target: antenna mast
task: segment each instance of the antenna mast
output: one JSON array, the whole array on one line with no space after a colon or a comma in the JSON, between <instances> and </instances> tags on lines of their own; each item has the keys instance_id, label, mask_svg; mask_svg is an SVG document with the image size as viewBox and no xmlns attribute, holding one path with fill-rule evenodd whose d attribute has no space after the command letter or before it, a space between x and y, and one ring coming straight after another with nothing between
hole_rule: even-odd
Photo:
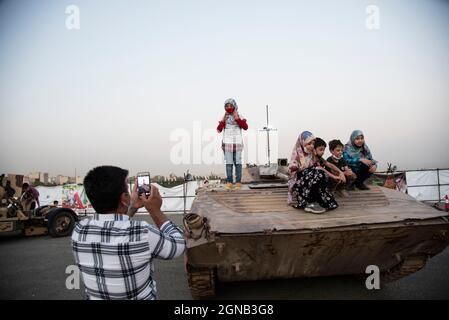
<instances>
[{"instance_id":1,"label":"antenna mast","mask_svg":"<svg viewBox=\"0 0 449 320\"><path fill-rule=\"evenodd\" d=\"M266 126L261 130L259 131L266 131L267 133L267 148L268 162L268 166L270 166L271 165L270 160L271 156L270 139L270 131L277 131L277 129L269 127L269 118L268 105L266 105Z\"/></svg>"},{"instance_id":2,"label":"antenna mast","mask_svg":"<svg viewBox=\"0 0 449 320\"><path fill-rule=\"evenodd\" d=\"M266 117L267 121L266 125L267 133L267 142L268 160L268 164L270 167L270 147L269 130L270 132L269 123L269 118L268 109L268 105L266 105Z\"/></svg>"}]
</instances>

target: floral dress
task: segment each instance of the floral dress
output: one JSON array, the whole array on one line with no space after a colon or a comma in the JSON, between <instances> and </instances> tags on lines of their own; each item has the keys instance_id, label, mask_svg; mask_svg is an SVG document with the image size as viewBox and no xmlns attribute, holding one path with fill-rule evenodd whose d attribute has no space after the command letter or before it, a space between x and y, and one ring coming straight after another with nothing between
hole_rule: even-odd
<instances>
[{"instance_id":1,"label":"floral dress","mask_svg":"<svg viewBox=\"0 0 449 320\"><path fill-rule=\"evenodd\" d=\"M327 189L328 178L324 172L313 167L297 172L297 180L294 186L293 185L292 195L294 202L292 206L299 209L304 208L307 204L316 202L324 208L329 210L336 209L338 205L333 196Z\"/></svg>"}]
</instances>

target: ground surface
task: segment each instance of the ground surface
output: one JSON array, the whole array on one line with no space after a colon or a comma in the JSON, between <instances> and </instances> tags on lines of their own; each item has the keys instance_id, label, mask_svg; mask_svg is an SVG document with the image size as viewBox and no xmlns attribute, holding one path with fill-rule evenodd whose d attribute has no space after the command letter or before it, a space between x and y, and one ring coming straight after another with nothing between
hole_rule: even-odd
<instances>
[{"instance_id":1,"label":"ground surface","mask_svg":"<svg viewBox=\"0 0 449 320\"><path fill-rule=\"evenodd\" d=\"M363 281L349 277L336 277L232 283L224 283L219 285L217 299L449 299L449 248L431 259L423 270L393 283L386 285L380 290L367 290ZM0 299L83 299L83 290L67 290L65 284L67 275L65 271L67 266L73 264L73 259L70 246L70 238L52 238L47 236L33 238L17 237L0 238ZM155 274L159 299L191 299L183 264L183 257L170 261L155 261ZM174 222L179 224L181 219L180 215L169 216Z\"/></svg>"}]
</instances>

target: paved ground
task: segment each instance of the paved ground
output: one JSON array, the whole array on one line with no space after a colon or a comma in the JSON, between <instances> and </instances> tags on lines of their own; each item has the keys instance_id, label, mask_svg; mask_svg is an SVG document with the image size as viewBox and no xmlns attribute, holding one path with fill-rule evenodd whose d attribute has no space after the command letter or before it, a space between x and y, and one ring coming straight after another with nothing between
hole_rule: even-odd
<instances>
[{"instance_id":1,"label":"paved ground","mask_svg":"<svg viewBox=\"0 0 449 320\"><path fill-rule=\"evenodd\" d=\"M220 283L217 299L449 299L449 249L446 250L431 260L424 269L410 276L398 281L387 285L380 290L367 290L364 285L364 281L357 280L352 277L336 277L232 283ZM65 286L66 276L65 271L67 266L73 264L69 238L53 238L44 236L32 238L16 237L0 238L0 299L83 299L83 290L67 290ZM183 266L183 257L170 261L156 261L155 265L158 294L159 299L191 299ZM170 218L176 223L180 223L181 216L175 214Z\"/></svg>"}]
</instances>

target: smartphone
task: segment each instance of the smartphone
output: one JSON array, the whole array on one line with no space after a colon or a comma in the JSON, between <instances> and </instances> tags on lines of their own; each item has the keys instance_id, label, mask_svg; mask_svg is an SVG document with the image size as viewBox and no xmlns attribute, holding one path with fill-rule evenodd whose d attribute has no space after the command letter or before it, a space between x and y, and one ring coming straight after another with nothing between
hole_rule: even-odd
<instances>
[{"instance_id":1,"label":"smartphone","mask_svg":"<svg viewBox=\"0 0 449 320\"><path fill-rule=\"evenodd\" d=\"M139 195L144 194L149 197L151 189L150 181L151 183L150 177L150 173L148 172L139 172L137 175L137 186Z\"/></svg>"}]
</instances>

